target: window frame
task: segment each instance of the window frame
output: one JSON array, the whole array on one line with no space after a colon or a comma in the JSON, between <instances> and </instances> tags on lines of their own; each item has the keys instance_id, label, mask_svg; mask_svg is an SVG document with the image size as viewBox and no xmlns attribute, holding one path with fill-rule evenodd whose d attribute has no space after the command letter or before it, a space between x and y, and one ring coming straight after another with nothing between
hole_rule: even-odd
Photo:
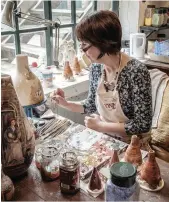
<instances>
[{"instance_id":1,"label":"window frame","mask_svg":"<svg viewBox=\"0 0 169 202\"><path fill-rule=\"evenodd\" d=\"M46 46L47 64L48 65L52 65L53 63L52 53L53 45L53 40L50 39L53 37L53 28L50 26L45 26L37 28L30 28L20 29L19 27L18 18L15 16L14 22L16 27L14 31L1 31L1 35L14 35L15 47L15 55L17 54L21 54L21 47L20 38L20 34L24 33L28 33L41 31L45 31ZM65 28L72 28L72 35L74 42L75 49L77 49L76 38L75 34L76 20L76 1L71 1L71 23L62 25L60 25L60 29ZM45 1L47 0L43 0L44 10L44 18L47 19L52 20L52 4L51 0ZM118 4L116 1L112 1L112 10L117 10ZM97 0L94 0L93 3L94 11L98 10L97 9ZM15 2L15 4L14 8L17 8L17 1L13 1Z\"/></svg>"}]
</instances>

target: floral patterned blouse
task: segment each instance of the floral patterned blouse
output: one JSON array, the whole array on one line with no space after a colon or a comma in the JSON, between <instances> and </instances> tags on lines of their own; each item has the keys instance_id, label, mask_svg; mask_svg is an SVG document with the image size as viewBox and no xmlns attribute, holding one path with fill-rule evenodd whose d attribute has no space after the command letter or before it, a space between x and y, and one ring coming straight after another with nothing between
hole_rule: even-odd
<instances>
[{"instance_id":1,"label":"floral patterned blouse","mask_svg":"<svg viewBox=\"0 0 169 202\"><path fill-rule=\"evenodd\" d=\"M124 113L129 119L125 124L125 130L128 135L145 133L149 131L151 127L152 119L152 101L151 84L151 80L149 72L144 64L135 59L131 59L127 64L122 70L119 75L117 85L117 89L119 93L119 97L122 109ZM99 80L102 74L103 66L100 64L92 64L89 77L90 81L88 97L83 104L84 108L84 112L88 114L94 113L98 110L95 103L96 95L96 91L98 86Z\"/></svg>"}]
</instances>

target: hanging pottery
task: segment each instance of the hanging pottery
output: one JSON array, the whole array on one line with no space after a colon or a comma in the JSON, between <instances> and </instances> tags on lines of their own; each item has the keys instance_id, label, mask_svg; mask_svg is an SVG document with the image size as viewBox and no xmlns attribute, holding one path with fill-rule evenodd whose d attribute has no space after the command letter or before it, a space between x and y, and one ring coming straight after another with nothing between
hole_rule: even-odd
<instances>
[{"instance_id":1,"label":"hanging pottery","mask_svg":"<svg viewBox=\"0 0 169 202\"><path fill-rule=\"evenodd\" d=\"M131 163L136 166L138 166L142 164L142 157L141 153L140 146L139 138L135 135L133 135L131 139L131 142L128 147L125 153L124 157L124 161Z\"/></svg>"},{"instance_id":2,"label":"hanging pottery","mask_svg":"<svg viewBox=\"0 0 169 202\"><path fill-rule=\"evenodd\" d=\"M146 161L142 166L140 173L140 178L148 183L150 189L157 189L155 188L160 187L161 177L160 170L155 158L155 153L152 149L151 151L149 151L148 155L148 159Z\"/></svg>"},{"instance_id":3,"label":"hanging pottery","mask_svg":"<svg viewBox=\"0 0 169 202\"><path fill-rule=\"evenodd\" d=\"M80 63L79 65L78 59L76 56L74 59L73 65L73 69L75 73L75 75L81 75L82 71L81 70Z\"/></svg>"},{"instance_id":4,"label":"hanging pottery","mask_svg":"<svg viewBox=\"0 0 169 202\"><path fill-rule=\"evenodd\" d=\"M32 161L34 153L35 145L35 140L33 131L25 114L20 104L15 91L10 75L5 74L1 76L1 95L2 93L1 102L1 133L2 147L1 145L2 150L1 157L4 173L11 177L15 177L21 175L26 172L28 168Z\"/></svg>"},{"instance_id":5,"label":"hanging pottery","mask_svg":"<svg viewBox=\"0 0 169 202\"><path fill-rule=\"evenodd\" d=\"M12 197L13 199L14 193L14 189L15 191L13 183L9 177L3 173L3 171L1 168L1 201L11 201Z\"/></svg>"},{"instance_id":6,"label":"hanging pottery","mask_svg":"<svg viewBox=\"0 0 169 202\"><path fill-rule=\"evenodd\" d=\"M42 86L40 81L36 75L29 69L28 61L28 57L29 56L20 54L16 56L16 65L17 63L16 69L16 73L14 77L13 78L13 83L19 100L22 106L27 106L42 103L40 102L44 101L44 95Z\"/></svg>"},{"instance_id":7,"label":"hanging pottery","mask_svg":"<svg viewBox=\"0 0 169 202\"><path fill-rule=\"evenodd\" d=\"M68 61L65 62L65 63L63 75L66 81L74 81L73 73L71 69Z\"/></svg>"}]
</instances>

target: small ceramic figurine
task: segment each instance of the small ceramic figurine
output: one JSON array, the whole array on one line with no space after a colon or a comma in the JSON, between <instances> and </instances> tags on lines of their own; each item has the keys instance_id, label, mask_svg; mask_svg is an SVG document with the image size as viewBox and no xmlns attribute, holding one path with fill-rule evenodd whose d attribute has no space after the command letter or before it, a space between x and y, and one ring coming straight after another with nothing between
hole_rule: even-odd
<instances>
[{"instance_id":1,"label":"small ceramic figurine","mask_svg":"<svg viewBox=\"0 0 169 202\"><path fill-rule=\"evenodd\" d=\"M155 158L155 153L152 149L150 152L149 150L148 157L147 161L143 164L143 165L141 169L140 174L141 179L146 181L149 185L151 189L156 189L159 184L161 180L160 170Z\"/></svg>"},{"instance_id":2,"label":"small ceramic figurine","mask_svg":"<svg viewBox=\"0 0 169 202\"><path fill-rule=\"evenodd\" d=\"M124 157L124 161L131 163L136 166L138 166L142 164L142 157L141 153L140 146L139 138L135 135L133 135L131 139L131 142L126 151Z\"/></svg>"},{"instance_id":3,"label":"small ceramic figurine","mask_svg":"<svg viewBox=\"0 0 169 202\"><path fill-rule=\"evenodd\" d=\"M66 61L65 63L63 75L65 79L65 80L70 81L74 81L73 73L70 67L69 62L70 61Z\"/></svg>"},{"instance_id":4,"label":"small ceramic figurine","mask_svg":"<svg viewBox=\"0 0 169 202\"><path fill-rule=\"evenodd\" d=\"M81 69L77 56L76 58L75 56L73 64L73 69L76 75L81 75L82 72Z\"/></svg>"},{"instance_id":5,"label":"small ceramic figurine","mask_svg":"<svg viewBox=\"0 0 169 202\"><path fill-rule=\"evenodd\" d=\"M98 168L94 167L91 175L89 183L87 189L89 193L93 195L97 194L97 195L103 192L103 184L97 169Z\"/></svg>"},{"instance_id":6,"label":"small ceramic figurine","mask_svg":"<svg viewBox=\"0 0 169 202\"><path fill-rule=\"evenodd\" d=\"M113 150L112 151L112 155L109 163L109 167L114 163L119 162L118 152L119 151L115 149Z\"/></svg>"}]
</instances>

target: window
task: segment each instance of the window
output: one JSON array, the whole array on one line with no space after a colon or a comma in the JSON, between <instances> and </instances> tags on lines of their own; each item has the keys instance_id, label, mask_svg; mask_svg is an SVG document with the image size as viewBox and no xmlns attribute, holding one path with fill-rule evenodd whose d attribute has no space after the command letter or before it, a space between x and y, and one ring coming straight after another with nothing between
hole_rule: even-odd
<instances>
[{"instance_id":1,"label":"window","mask_svg":"<svg viewBox=\"0 0 169 202\"><path fill-rule=\"evenodd\" d=\"M15 48L14 39L14 35L4 35L2 36L1 37L1 71L5 72L3 73L8 73L8 71L10 71L15 65L15 60L14 62L15 56Z\"/></svg>"},{"instance_id":2,"label":"window","mask_svg":"<svg viewBox=\"0 0 169 202\"><path fill-rule=\"evenodd\" d=\"M15 64L15 54L25 53L28 54L29 62L31 64L33 60L38 61L38 58L42 55L46 57L46 65L52 65L53 63L52 47L54 47L55 41L55 29L42 23L42 21L37 22L37 19L33 21L32 16L39 18L47 19L58 22L61 21L59 38L60 44L65 39L73 39L76 48L76 38L74 33L76 24L86 15L97 9L99 5L98 10L102 8L104 2L103 0L101 5L100 1L88 0L75 0L77 1L69 0L30 0L17 0L15 7L20 8L23 14L21 14L22 18L16 18L15 25L16 25L16 29L11 28L1 23L1 38L2 48L1 52L2 70L7 67L13 67ZM6 0L2 0L1 3L1 12L5 6ZM111 7L111 0L106 3L105 9Z\"/></svg>"}]
</instances>

